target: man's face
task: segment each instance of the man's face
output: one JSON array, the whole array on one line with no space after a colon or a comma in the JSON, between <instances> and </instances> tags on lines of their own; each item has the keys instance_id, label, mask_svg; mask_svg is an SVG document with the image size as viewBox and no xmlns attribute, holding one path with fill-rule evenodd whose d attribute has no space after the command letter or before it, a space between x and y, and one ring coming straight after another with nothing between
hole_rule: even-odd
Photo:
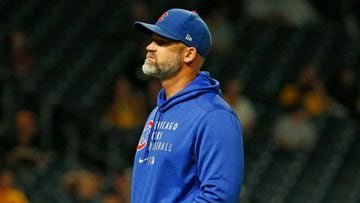
<instances>
[{"instance_id":1,"label":"man's face","mask_svg":"<svg viewBox=\"0 0 360 203\"><path fill-rule=\"evenodd\" d=\"M161 80L166 80L172 78L177 75L181 68L181 62L182 52L186 46L180 42L173 41L155 34L153 34L152 38L152 42L146 47L147 53L145 61L142 67L144 74L155 77L159 78Z\"/></svg>"},{"instance_id":2,"label":"man's face","mask_svg":"<svg viewBox=\"0 0 360 203\"><path fill-rule=\"evenodd\" d=\"M9 170L5 169L7 170L1 171L0 172L0 188L7 188L12 186L13 182L13 173Z\"/></svg>"}]
</instances>

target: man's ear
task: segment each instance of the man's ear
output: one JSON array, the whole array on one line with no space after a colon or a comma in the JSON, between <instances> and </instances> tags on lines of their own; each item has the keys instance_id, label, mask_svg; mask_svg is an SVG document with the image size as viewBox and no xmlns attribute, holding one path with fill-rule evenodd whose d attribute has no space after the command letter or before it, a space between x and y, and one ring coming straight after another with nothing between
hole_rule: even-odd
<instances>
[{"instance_id":1,"label":"man's ear","mask_svg":"<svg viewBox=\"0 0 360 203\"><path fill-rule=\"evenodd\" d=\"M185 59L183 59L185 63L190 63L194 61L196 57L197 53L197 52L196 48L192 47L188 47L185 49L184 58Z\"/></svg>"}]
</instances>

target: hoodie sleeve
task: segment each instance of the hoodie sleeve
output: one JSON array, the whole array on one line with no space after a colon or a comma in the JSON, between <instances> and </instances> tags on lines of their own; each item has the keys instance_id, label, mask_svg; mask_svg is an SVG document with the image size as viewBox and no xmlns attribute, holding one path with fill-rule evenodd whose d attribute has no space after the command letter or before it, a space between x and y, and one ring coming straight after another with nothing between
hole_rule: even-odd
<instances>
[{"instance_id":1,"label":"hoodie sleeve","mask_svg":"<svg viewBox=\"0 0 360 203\"><path fill-rule=\"evenodd\" d=\"M239 121L235 115L225 110L216 110L207 114L203 119L200 125L198 134L195 140L194 151L197 164L197 168L200 184L200 191L196 194L193 202L200 203L219 202L236 203L240 192L243 179L244 169L244 159L242 137L242 132Z\"/></svg>"}]
</instances>

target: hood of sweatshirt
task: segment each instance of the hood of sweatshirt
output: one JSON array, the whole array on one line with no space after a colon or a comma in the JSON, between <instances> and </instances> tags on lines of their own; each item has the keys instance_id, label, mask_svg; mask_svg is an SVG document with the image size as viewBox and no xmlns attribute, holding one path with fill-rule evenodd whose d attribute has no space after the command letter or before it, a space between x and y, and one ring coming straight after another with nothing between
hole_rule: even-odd
<instances>
[{"instance_id":1,"label":"hood of sweatshirt","mask_svg":"<svg viewBox=\"0 0 360 203\"><path fill-rule=\"evenodd\" d=\"M157 99L158 111L162 112L166 112L169 109L177 104L190 99L204 93L211 92L221 95L220 85L218 81L214 79L211 78L209 72L203 71L201 71L193 81L182 90L175 95L166 100L165 90L163 89L160 91Z\"/></svg>"}]
</instances>

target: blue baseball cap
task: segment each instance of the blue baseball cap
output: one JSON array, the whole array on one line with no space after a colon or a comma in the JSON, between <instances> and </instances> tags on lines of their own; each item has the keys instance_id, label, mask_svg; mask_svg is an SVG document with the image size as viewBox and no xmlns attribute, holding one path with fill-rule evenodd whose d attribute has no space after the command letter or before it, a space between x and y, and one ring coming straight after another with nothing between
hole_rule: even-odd
<instances>
[{"instance_id":1,"label":"blue baseball cap","mask_svg":"<svg viewBox=\"0 0 360 203\"><path fill-rule=\"evenodd\" d=\"M149 34L155 33L161 36L172 40L179 41L190 47L195 47L201 56L206 57L210 49L212 42L211 38L211 34L206 23L204 22L196 12L182 9L175 8L169 10L165 12L160 16L155 24L150 24L142 22L136 21L134 24L135 27L142 32Z\"/></svg>"}]
</instances>

